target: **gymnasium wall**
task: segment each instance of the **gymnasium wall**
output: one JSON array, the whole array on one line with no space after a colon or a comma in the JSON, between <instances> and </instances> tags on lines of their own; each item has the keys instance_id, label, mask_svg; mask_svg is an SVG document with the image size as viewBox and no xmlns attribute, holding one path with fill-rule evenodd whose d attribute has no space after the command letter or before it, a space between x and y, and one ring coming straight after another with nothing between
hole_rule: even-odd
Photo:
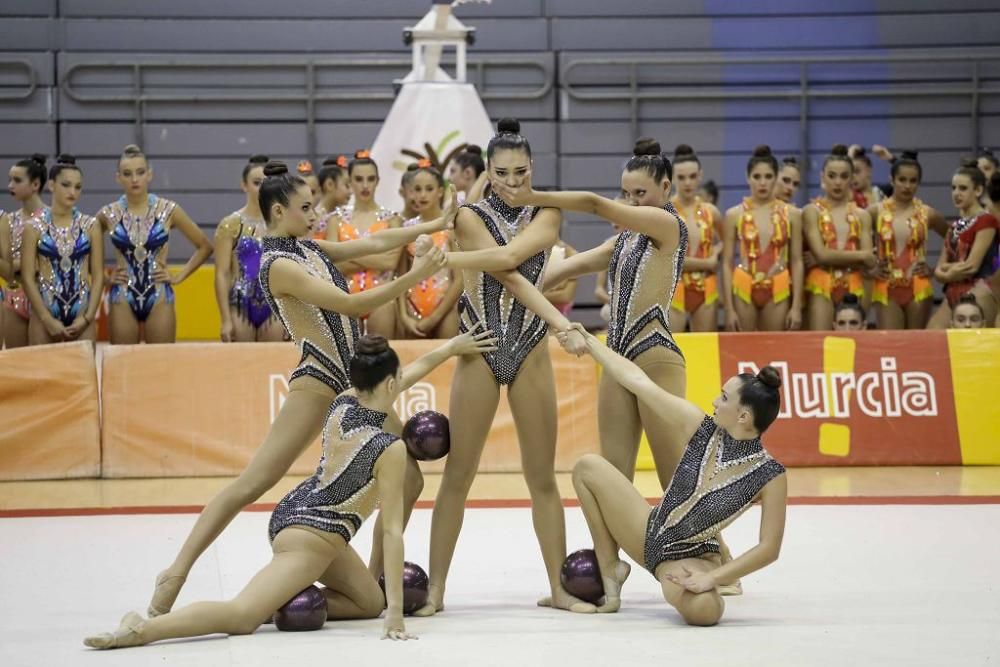
<instances>
[{"instance_id":1,"label":"gymnasium wall","mask_svg":"<svg viewBox=\"0 0 1000 667\"><path fill-rule=\"evenodd\" d=\"M990 0L844 0L834 3L781 0L747 3L718 0L631 0L625 4L594 0L499 0L457 7L456 14L478 29L469 77L478 84L491 116L518 115L535 149L536 185L613 191L633 138L628 100L586 99L587 94L622 93L628 88L628 67L591 62L654 58L636 70L636 87L646 95L636 106L637 133L658 136L667 149L683 140L699 150L707 176L723 183L722 207L733 205L741 195L746 154L758 143L770 143L778 154L807 154L813 193L822 156L835 141L920 148L925 170L923 198L951 213L947 182L958 159L976 145L1000 145L1000 95L982 95L978 100L979 120L972 122L971 69L987 87L1000 80L1000 62L978 58L996 52L1000 8ZM87 175L82 207L90 212L120 194L113 179L114 159L122 145L138 140L154 160L156 191L175 199L209 232L222 216L242 205L237 176L247 155L256 151L289 160L347 152L370 145L392 101L392 81L409 71L401 30L426 12L427 0L303 0L283 6L270 0L139 2L120 0L0 0L0 161L6 164L34 151L76 153ZM753 98L763 90L798 85L804 56L864 56L872 62L813 64L806 69L809 86L832 95L810 100L807 132L799 131L800 99ZM599 221L574 219L565 234L572 245L587 249L605 238L609 229ZM135 63L169 64L140 72L146 94L202 96L196 101L132 103ZM306 101L274 98L307 94L305 62L316 66L315 128L306 125ZM891 63L887 57L964 53L966 60L944 63ZM880 97L874 91L929 88L941 94ZM222 93L258 96L256 101L219 102L202 99ZM170 245L173 260L184 260L192 249L179 236ZM580 282L578 305L592 303L593 278ZM725 89L745 93L739 100L692 96ZM780 58L762 66L734 63L744 56ZM872 97L836 97L837 91L871 88ZM887 179L886 167L876 166L876 181ZM722 59L712 64L689 62L707 58ZM665 92L680 96L667 100L654 98Z\"/></svg>"}]
</instances>

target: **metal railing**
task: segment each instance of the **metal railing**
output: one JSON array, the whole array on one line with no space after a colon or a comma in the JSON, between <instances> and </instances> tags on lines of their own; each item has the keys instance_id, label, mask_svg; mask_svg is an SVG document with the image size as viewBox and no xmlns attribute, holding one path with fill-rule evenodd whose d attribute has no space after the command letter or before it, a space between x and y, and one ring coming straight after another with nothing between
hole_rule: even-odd
<instances>
[{"instance_id":1,"label":"metal railing","mask_svg":"<svg viewBox=\"0 0 1000 667\"><path fill-rule=\"evenodd\" d=\"M15 70L23 70L26 76L26 80L23 91L9 87L0 87L0 100L11 101L28 99L33 95L38 86L37 81L37 75L31 62L26 59L18 59L0 59L0 70L12 69Z\"/></svg>"},{"instance_id":2,"label":"metal railing","mask_svg":"<svg viewBox=\"0 0 1000 667\"><path fill-rule=\"evenodd\" d=\"M137 143L141 143L147 105L155 103L199 103L298 102L304 104L310 157L315 158L318 151L316 136L316 104L325 102L370 101L392 101L396 92L385 84L385 77L372 77L377 82L369 87L320 85L318 78L321 73L339 68L378 70L408 70L412 64L409 57L389 58L338 58L239 63L190 59L125 63L113 61L95 61L72 65L64 72L59 85L68 98L80 103L128 103L134 107L134 121ZM540 100L553 89L555 73L536 59L512 57L490 57L486 59L469 59L468 68L475 73L471 82L476 85L483 100ZM196 93L151 90L144 75L152 71L163 71L172 69L236 72L268 70L288 71L304 80L301 90L267 89L263 84L221 87ZM496 67L538 69L542 74L542 81L537 87L524 90L491 90L487 85L487 69ZM74 76L93 70L130 72L130 83L119 86L132 88L127 94L108 94L99 90L82 90L74 84Z\"/></svg>"},{"instance_id":3,"label":"metal railing","mask_svg":"<svg viewBox=\"0 0 1000 667\"><path fill-rule=\"evenodd\" d=\"M1000 84L987 85L981 75L981 65L987 62L1000 63L1000 51L992 50L955 53L851 55L835 56L771 56L679 58L675 56L597 57L574 58L567 61L560 71L560 90L571 99L582 101L605 101L628 102L631 137L639 134L639 104L645 101L723 101L798 100L800 160L803 182L807 182L809 164L808 160L810 101L819 99L902 98L950 96L968 98L973 151L980 146L980 101L983 96L1000 95ZM798 82L777 84L762 82L728 87L724 82L713 83L711 87L676 85L669 82L658 82L659 89L644 89L641 83L640 68L652 66L666 68L757 66L798 66ZM968 65L968 73L962 77L952 77L946 83L912 82L901 80L879 81L880 86L856 87L824 79L822 83L810 79L811 67L836 65L912 65ZM624 76L615 77L621 84L598 84L602 90L584 88L587 83L574 81L574 74L585 67L607 67L624 69ZM606 90L616 85L622 90ZM754 89L744 89L753 84Z\"/></svg>"}]
</instances>

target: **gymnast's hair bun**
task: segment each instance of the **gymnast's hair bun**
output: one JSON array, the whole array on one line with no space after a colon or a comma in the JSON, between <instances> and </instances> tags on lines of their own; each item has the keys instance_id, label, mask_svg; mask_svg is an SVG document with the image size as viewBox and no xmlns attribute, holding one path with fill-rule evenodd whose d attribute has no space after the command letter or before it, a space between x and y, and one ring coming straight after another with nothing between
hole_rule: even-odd
<instances>
[{"instance_id":1,"label":"gymnast's hair bun","mask_svg":"<svg viewBox=\"0 0 1000 667\"><path fill-rule=\"evenodd\" d=\"M268 156L260 154L255 154L250 156L248 160L248 164L259 165L265 165L271 160Z\"/></svg>"},{"instance_id":2,"label":"gymnast's hair bun","mask_svg":"<svg viewBox=\"0 0 1000 667\"><path fill-rule=\"evenodd\" d=\"M915 150L902 150L899 154L898 159L905 160L912 160L917 161L919 153Z\"/></svg>"},{"instance_id":3,"label":"gymnast's hair bun","mask_svg":"<svg viewBox=\"0 0 1000 667\"><path fill-rule=\"evenodd\" d=\"M58 155L56 159L57 164L64 165L76 165L76 160L75 156L68 154L63 153Z\"/></svg>"},{"instance_id":4,"label":"gymnast's hair bun","mask_svg":"<svg viewBox=\"0 0 1000 667\"><path fill-rule=\"evenodd\" d=\"M684 144L679 144L674 150L674 157L675 161L679 158L693 156L695 155L695 151L690 145Z\"/></svg>"},{"instance_id":5,"label":"gymnast's hair bun","mask_svg":"<svg viewBox=\"0 0 1000 667\"><path fill-rule=\"evenodd\" d=\"M773 154L770 146L761 144L755 147L752 153L752 157L771 157Z\"/></svg>"},{"instance_id":6,"label":"gymnast's hair bun","mask_svg":"<svg viewBox=\"0 0 1000 667\"><path fill-rule=\"evenodd\" d=\"M649 155L656 156L660 156L662 152L660 143L656 139L649 137L643 137L638 139L635 143L633 151L633 155L638 156Z\"/></svg>"},{"instance_id":7,"label":"gymnast's hair bun","mask_svg":"<svg viewBox=\"0 0 1000 667\"><path fill-rule=\"evenodd\" d=\"M792 166L799 169L799 162L795 156L787 156L782 159L782 164Z\"/></svg>"},{"instance_id":8,"label":"gymnast's hair bun","mask_svg":"<svg viewBox=\"0 0 1000 667\"><path fill-rule=\"evenodd\" d=\"M517 119L506 117L499 120L497 124L497 130L498 134L520 134L520 130L521 128L520 123Z\"/></svg>"},{"instance_id":9,"label":"gymnast's hair bun","mask_svg":"<svg viewBox=\"0 0 1000 667\"><path fill-rule=\"evenodd\" d=\"M848 147L843 144L835 144L831 149L830 154L831 156L847 158L848 156Z\"/></svg>"},{"instance_id":10,"label":"gymnast's hair bun","mask_svg":"<svg viewBox=\"0 0 1000 667\"><path fill-rule=\"evenodd\" d=\"M278 161L272 161L265 164L263 172L265 177L279 177L288 173L288 167L284 162Z\"/></svg>"},{"instance_id":11,"label":"gymnast's hair bun","mask_svg":"<svg viewBox=\"0 0 1000 667\"><path fill-rule=\"evenodd\" d=\"M850 305L856 305L861 303L858 296L852 293L847 293L842 299L840 303Z\"/></svg>"},{"instance_id":12,"label":"gymnast's hair bun","mask_svg":"<svg viewBox=\"0 0 1000 667\"><path fill-rule=\"evenodd\" d=\"M389 344L387 339L380 335L375 335L369 334L361 337L356 344L356 354L359 355L373 356L385 353L389 348Z\"/></svg>"},{"instance_id":13,"label":"gymnast's hair bun","mask_svg":"<svg viewBox=\"0 0 1000 667\"><path fill-rule=\"evenodd\" d=\"M979 306L975 295L970 292L967 292L959 297L958 304L973 304Z\"/></svg>"},{"instance_id":14,"label":"gymnast's hair bun","mask_svg":"<svg viewBox=\"0 0 1000 667\"><path fill-rule=\"evenodd\" d=\"M122 152L123 156L128 157L132 157L139 156L143 155L142 149L138 145L134 144L129 144L124 147Z\"/></svg>"},{"instance_id":15,"label":"gymnast's hair bun","mask_svg":"<svg viewBox=\"0 0 1000 667\"><path fill-rule=\"evenodd\" d=\"M960 167L966 169L978 169L978 160L975 158L962 158Z\"/></svg>"},{"instance_id":16,"label":"gymnast's hair bun","mask_svg":"<svg viewBox=\"0 0 1000 667\"><path fill-rule=\"evenodd\" d=\"M781 376L778 370L772 366L768 365L761 369L756 376L757 379L766 386L773 389L780 389L782 382Z\"/></svg>"},{"instance_id":17,"label":"gymnast's hair bun","mask_svg":"<svg viewBox=\"0 0 1000 667\"><path fill-rule=\"evenodd\" d=\"M471 154L480 156L483 154L483 150L480 146L473 144L468 144L463 151Z\"/></svg>"},{"instance_id":18,"label":"gymnast's hair bun","mask_svg":"<svg viewBox=\"0 0 1000 667\"><path fill-rule=\"evenodd\" d=\"M36 153L31 155L29 159L34 162L42 166L45 166L48 157L44 154Z\"/></svg>"}]
</instances>

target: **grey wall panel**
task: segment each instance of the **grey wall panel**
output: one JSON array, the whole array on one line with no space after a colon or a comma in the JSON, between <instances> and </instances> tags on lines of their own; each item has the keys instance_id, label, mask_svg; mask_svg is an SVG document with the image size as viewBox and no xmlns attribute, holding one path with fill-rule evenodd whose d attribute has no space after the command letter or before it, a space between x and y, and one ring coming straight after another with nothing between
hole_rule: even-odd
<instances>
[{"instance_id":1,"label":"grey wall panel","mask_svg":"<svg viewBox=\"0 0 1000 667\"><path fill-rule=\"evenodd\" d=\"M17 159L37 152L52 156L56 153L56 130L53 124L41 123L13 122L0 124L0 137L2 137L2 153L6 156L17 156Z\"/></svg>"},{"instance_id":2,"label":"grey wall panel","mask_svg":"<svg viewBox=\"0 0 1000 667\"><path fill-rule=\"evenodd\" d=\"M58 25L56 21L46 18L3 18L3 24L2 43L0 45L3 51L47 51L59 48L57 29Z\"/></svg>"},{"instance_id":3,"label":"grey wall panel","mask_svg":"<svg viewBox=\"0 0 1000 667\"><path fill-rule=\"evenodd\" d=\"M155 157L209 155L241 158L256 153L305 155L307 151L306 126L300 123L234 124L178 124L152 124L146 126L141 145L148 154ZM134 139L134 126L127 124L92 124L66 123L61 126L62 143L67 149L82 155L110 155Z\"/></svg>"},{"instance_id":4,"label":"grey wall panel","mask_svg":"<svg viewBox=\"0 0 1000 667\"><path fill-rule=\"evenodd\" d=\"M155 2L137 3L131 0L61 0L61 14L68 17L88 17L113 18L126 16L159 18L218 17L275 18L276 6L273 0L217 0L209 4L198 0L173 0L169 2ZM400 17L401 21L422 17L428 11L428 0L381 0L369 3L352 0L297 0L294 5L294 18L371 18ZM454 13L461 18L486 17L533 17L541 15L541 0L505 0L489 5L470 4L457 7ZM22 4L4 0L0 6ZM36 4L55 4L54 0Z\"/></svg>"},{"instance_id":5,"label":"grey wall panel","mask_svg":"<svg viewBox=\"0 0 1000 667\"><path fill-rule=\"evenodd\" d=\"M0 51L0 61L26 61L34 72L36 85L43 87L49 87L54 85L53 63L55 58L53 52L33 52L29 51L17 52ZM0 66L0 87L9 87L22 88L30 81L29 76L19 64L9 66ZM5 46L0 41L0 47Z\"/></svg>"},{"instance_id":6,"label":"grey wall panel","mask_svg":"<svg viewBox=\"0 0 1000 667\"><path fill-rule=\"evenodd\" d=\"M26 100L10 101L0 101L0 122L9 121L19 122L24 121L44 121L53 118L54 107L52 103L55 93L53 89L41 88Z\"/></svg>"},{"instance_id":7,"label":"grey wall panel","mask_svg":"<svg viewBox=\"0 0 1000 667\"><path fill-rule=\"evenodd\" d=\"M62 48L76 51L94 50L188 52L194 50L212 52L305 52L409 51L402 41L402 26L398 20L357 19L353 20L279 20L273 19L249 20L193 19L189 20L95 19L72 18L64 20L65 39ZM549 49L545 19L478 19L475 51L536 51Z\"/></svg>"},{"instance_id":8,"label":"grey wall panel","mask_svg":"<svg viewBox=\"0 0 1000 667\"><path fill-rule=\"evenodd\" d=\"M844 0L834 3L812 3L799 0L788 0L749 4L735 2L725 3L708 3L703 0L673 0L667 3L662 0L629 0L627 7L604 0L546 0L546 14L553 17L620 17L624 13L634 17L704 15L724 17L737 15L759 19L764 16L785 15L832 15L876 12L883 13L921 13L945 11L967 11L996 9L993 0L923 0L918 3L906 0Z\"/></svg>"},{"instance_id":9,"label":"grey wall panel","mask_svg":"<svg viewBox=\"0 0 1000 667\"><path fill-rule=\"evenodd\" d=\"M797 152L798 138L798 125L779 120L754 121L733 120L729 121L648 121L640 124L638 135L653 137L660 141L663 150L671 152L678 143L686 143L702 154L727 150L743 150L749 152L758 144L768 144L778 154ZM560 143L562 155L606 153L614 155L629 156L636 137L632 137L629 124L620 120L610 121L587 121L565 122L560 124Z\"/></svg>"},{"instance_id":10,"label":"grey wall panel","mask_svg":"<svg viewBox=\"0 0 1000 667\"><path fill-rule=\"evenodd\" d=\"M13 17L37 17L54 16L56 13L56 8L57 4L56 0L33 0L29 2L24 0L0 0L0 17L7 19Z\"/></svg>"}]
</instances>

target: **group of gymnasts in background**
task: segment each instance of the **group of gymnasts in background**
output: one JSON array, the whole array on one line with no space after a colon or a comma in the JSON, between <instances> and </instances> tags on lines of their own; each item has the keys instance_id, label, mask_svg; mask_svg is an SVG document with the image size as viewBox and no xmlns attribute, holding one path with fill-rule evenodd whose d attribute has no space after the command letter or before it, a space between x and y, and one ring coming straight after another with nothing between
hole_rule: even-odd
<instances>
[{"instance_id":1,"label":"group of gymnasts in background","mask_svg":"<svg viewBox=\"0 0 1000 667\"><path fill-rule=\"evenodd\" d=\"M718 188L705 188L700 159L690 146L679 145L672 156L672 203L686 224L689 240L681 279L669 309L672 330L714 331L721 321L729 331L846 330L867 328L867 312L873 308L879 330L993 326L998 317L1000 181L996 157L988 150L957 168L950 183L956 216L951 222L917 197L923 172L916 153L873 147L872 154L890 162L891 184L873 186L871 157L859 146L835 146L822 163L822 194L800 210L792 202L801 183L801 170L794 158L777 159L766 145L756 148L746 164L748 196L723 214L712 202ZM148 192L154 169L138 146L124 148L115 174L125 193L91 217L78 209L84 175L72 156L60 155L50 167L40 154L17 162L9 171L9 191L20 207L0 215L0 275L5 281L0 323L5 347L94 338L106 282L111 343L174 342L176 333L173 286L183 281L215 253L215 289L223 341L281 341L290 336L268 304L258 277L266 226L258 198L267 156L251 156L241 175L246 204L220 221L212 243L177 203ZM445 187L450 184L461 201L480 201L490 184L481 148L470 146L451 161L445 174L426 160L411 165L399 184L405 208L399 214L376 203L379 167L366 152L326 159L317 171L306 161L295 170L309 185L317 217L306 236L338 243L438 219L448 205ZM449 267L409 288L396 299L363 314L364 330L388 338L450 338L458 333L463 274ZM367 292L408 273L416 255L413 243L351 261L341 267L352 294ZM566 263L578 253L558 236L550 251L543 295L566 316L572 305L580 263L609 255L617 239L617 233L585 260ZM167 268L167 243L176 227L196 249L180 270ZM595 270L605 319L611 319L605 267ZM926 262L931 232L943 238L943 250L935 267ZM442 251L455 251L455 232L443 229L431 237ZM114 271L105 271L105 233L111 238ZM944 301L933 314L934 280L943 285Z\"/></svg>"},{"instance_id":2,"label":"group of gymnasts in background","mask_svg":"<svg viewBox=\"0 0 1000 667\"><path fill-rule=\"evenodd\" d=\"M670 331L669 312L690 245L688 227L669 200L674 166L655 141L641 139L621 174L621 196L616 201L588 192L539 192L531 187L531 148L515 120L503 119L486 151L488 193L461 206L450 189L438 216L341 241L309 238L321 219L309 183L282 163L265 164L255 201L264 223L259 269L262 296L303 355L290 377L288 398L246 470L205 507L175 558L157 577L147 618L129 612L115 631L85 638L93 648L121 648L174 638L253 632L290 598L316 581L323 586L330 620L384 617L383 637L409 639L402 612L403 533L423 483L420 469L399 439L402 425L392 406L396 396L452 356L457 358L449 405L452 439L431 522L428 601L416 616L445 613L446 584L471 484L504 386L516 426L534 526L549 587L539 605L581 613L617 612L630 569L621 551L657 577L665 599L688 625L714 625L724 613L723 593L741 593L741 578L777 560L782 542L786 500L785 469L764 450L760 438L779 413L781 379L772 367L727 380L709 416L685 399L685 360ZM584 456L573 469L573 482L594 542L606 595L595 605L575 598L561 586L559 572L566 555L565 513L555 479L556 391L547 337L551 332L568 354L588 354L603 367L598 406L601 454ZM309 443L322 432L323 454L316 471L277 504L268 527L274 558L231 601L198 603L172 610L192 566L238 513L278 482ZM411 288L447 269L461 277L457 335L404 368L384 336L364 334L361 318L391 304ZM610 298L607 345L570 320L544 296L551 282L598 271L606 272ZM564 260L554 277L547 267L565 211L595 214L619 229L614 241ZM410 268L393 280L355 291L348 276L362 258L377 257L413 244ZM722 539L721 530L757 501L762 507L759 545L734 558ZM632 484L641 431L647 432L664 495L652 510ZM367 566L349 542L379 504ZM441 231L454 236L446 249L434 240ZM384 572L385 594L376 580Z\"/></svg>"}]
</instances>

